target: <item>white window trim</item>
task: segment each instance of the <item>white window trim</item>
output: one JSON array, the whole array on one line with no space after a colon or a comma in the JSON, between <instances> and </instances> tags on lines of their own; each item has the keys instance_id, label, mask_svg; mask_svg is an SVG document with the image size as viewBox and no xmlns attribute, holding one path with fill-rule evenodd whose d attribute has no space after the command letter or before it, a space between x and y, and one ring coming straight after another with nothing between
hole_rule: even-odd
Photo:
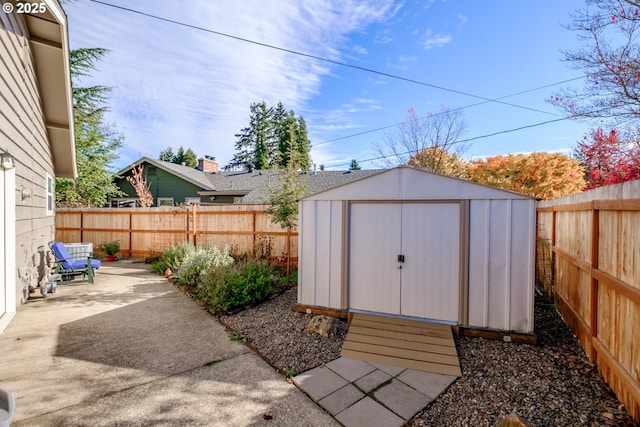
<instances>
[{"instance_id":1,"label":"white window trim","mask_svg":"<svg viewBox=\"0 0 640 427\"><path fill-rule=\"evenodd\" d=\"M198 204L198 206L201 202L201 198L199 197L185 197L185 205Z\"/></svg>"},{"instance_id":2,"label":"white window trim","mask_svg":"<svg viewBox=\"0 0 640 427\"><path fill-rule=\"evenodd\" d=\"M46 215L50 216L54 215L55 205L55 182L53 178L50 174L46 173L45 186L45 205Z\"/></svg>"},{"instance_id":3,"label":"white window trim","mask_svg":"<svg viewBox=\"0 0 640 427\"><path fill-rule=\"evenodd\" d=\"M174 198L172 197L158 197L157 200L157 205L158 207L165 206L174 206ZM162 202L165 202L168 201L171 203L167 205L163 205Z\"/></svg>"}]
</instances>

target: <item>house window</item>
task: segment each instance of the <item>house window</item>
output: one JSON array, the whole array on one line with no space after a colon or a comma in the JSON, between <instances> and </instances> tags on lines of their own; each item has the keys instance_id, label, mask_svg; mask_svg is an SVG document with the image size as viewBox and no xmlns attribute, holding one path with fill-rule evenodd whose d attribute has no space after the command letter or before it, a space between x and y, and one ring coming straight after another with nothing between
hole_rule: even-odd
<instances>
[{"instance_id":1,"label":"house window","mask_svg":"<svg viewBox=\"0 0 640 427\"><path fill-rule=\"evenodd\" d=\"M185 200L185 204L187 205L196 204L200 204L201 202L201 201L200 197L186 197Z\"/></svg>"},{"instance_id":2,"label":"house window","mask_svg":"<svg viewBox=\"0 0 640 427\"><path fill-rule=\"evenodd\" d=\"M174 200L175 199L166 197L160 198L160 196L157 200L157 205L160 206L173 206L174 204Z\"/></svg>"},{"instance_id":3,"label":"house window","mask_svg":"<svg viewBox=\"0 0 640 427\"><path fill-rule=\"evenodd\" d=\"M111 199L110 207L115 208L122 208L141 207L141 204L139 199L135 198L118 198L116 199Z\"/></svg>"},{"instance_id":4,"label":"house window","mask_svg":"<svg viewBox=\"0 0 640 427\"><path fill-rule=\"evenodd\" d=\"M54 184L53 177L47 173L46 176L46 215L53 215L55 201L54 188Z\"/></svg>"}]
</instances>

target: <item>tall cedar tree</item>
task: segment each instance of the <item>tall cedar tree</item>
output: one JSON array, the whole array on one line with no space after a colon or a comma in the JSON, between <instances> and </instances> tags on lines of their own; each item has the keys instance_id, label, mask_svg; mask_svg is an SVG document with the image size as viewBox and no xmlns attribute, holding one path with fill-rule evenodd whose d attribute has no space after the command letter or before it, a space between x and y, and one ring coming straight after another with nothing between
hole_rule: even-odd
<instances>
[{"instance_id":1,"label":"tall cedar tree","mask_svg":"<svg viewBox=\"0 0 640 427\"><path fill-rule=\"evenodd\" d=\"M249 126L242 129L236 136L237 140L235 146L236 153L226 169L249 168L263 169L270 168L286 168L291 162L293 157L297 167L307 171L311 167L310 152L311 143L308 138L306 123L302 117L296 118L293 109L287 112L281 102L275 107L268 107L265 102L251 104Z\"/></svg>"},{"instance_id":2,"label":"tall cedar tree","mask_svg":"<svg viewBox=\"0 0 640 427\"><path fill-rule=\"evenodd\" d=\"M70 64L72 80L74 84L73 95L73 104L75 139L78 176L75 180L60 178L56 178L56 204L62 207L101 207L107 204L109 198L123 194L113 182L113 174L110 170L112 163L118 158L117 151L123 144L122 136L116 133L111 125L107 124L104 119L106 109L105 102L110 88L102 86L80 87L79 82L80 77L89 76L95 65L106 53L106 49L94 48L82 48L70 52Z\"/></svg>"}]
</instances>

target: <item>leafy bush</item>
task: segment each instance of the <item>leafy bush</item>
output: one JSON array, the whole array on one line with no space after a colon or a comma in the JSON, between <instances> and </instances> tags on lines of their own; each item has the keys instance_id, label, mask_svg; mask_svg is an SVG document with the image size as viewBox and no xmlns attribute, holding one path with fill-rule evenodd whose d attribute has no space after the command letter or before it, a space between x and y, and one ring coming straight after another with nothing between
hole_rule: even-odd
<instances>
[{"instance_id":1,"label":"leafy bush","mask_svg":"<svg viewBox=\"0 0 640 427\"><path fill-rule=\"evenodd\" d=\"M152 271L159 273L164 273L168 267L172 272L177 272L182 264L196 249L194 245L184 241L183 243L176 245L171 248L164 251L159 260L152 264Z\"/></svg>"},{"instance_id":2,"label":"leafy bush","mask_svg":"<svg viewBox=\"0 0 640 427\"><path fill-rule=\"evenodd\" d=\"M229 254L229 248L227 246L221 251L216 247L206 248L199 248L187 256L180 266L177 272L177 283L184 285L196 285L200 283L202 277L206 276L208 272L216 269L220 267L226 267L233 264L234 260Z\"/></svg>"},{"instance_id":3,"label":"leafy bush","mask_svg":"<svg viewBox=\"0 0 640 427\"><path fill-rule=\"evenodd\" d=\"M269 297L275 292L274 284L277 280L273 267L266 262L254 259L250 259L226 268L210 270L203 278L201 290L206 296L210 309L215 313L229 312L246 306L255 304Z\"/></svg>"}]
</instances>

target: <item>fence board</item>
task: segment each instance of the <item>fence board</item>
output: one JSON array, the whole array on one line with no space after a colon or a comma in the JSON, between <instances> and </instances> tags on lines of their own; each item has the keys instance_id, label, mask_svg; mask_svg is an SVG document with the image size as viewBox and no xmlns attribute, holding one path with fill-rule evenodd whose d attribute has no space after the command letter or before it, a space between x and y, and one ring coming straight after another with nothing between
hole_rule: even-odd
<instances>
[{"instance_id":1,"label":"fence board","mask_svg":"<svg viewBox=\"0 0 640 427\"><path fill-rule=\"evenodd\" d=\"M603 377L637 422L640 421L640 180L601 188L569 197L538 203L538 213L539 237L550 239L555 260L553 269L560 310L567 323L571 326L592 361L596 362Z\"/></svg>"},{"instance_id":2,"label":"fence board","mask_svg":"<svg viewBox=\"0 0 640 427\"><path fill-rule=\"evenodd\" d=\"M115 209L111 208L99 209L59 209L56 213L56 239L65 242L92 242L96 251L100 255L99 244L109 241L118 240L121 244L121 252L123 256L143 257L156 255L176 244L188 241L199 246L229 246L237 254L253 254L257 240L268 238L271 244L271 255L273 259L283 254L290 254L294 264L297 259L297 246L298 234L296 229L286 230L271 222L264 205L234 205L232 206L203 206L194 208L141 208Z\"/></svg>"}]
</instances>

